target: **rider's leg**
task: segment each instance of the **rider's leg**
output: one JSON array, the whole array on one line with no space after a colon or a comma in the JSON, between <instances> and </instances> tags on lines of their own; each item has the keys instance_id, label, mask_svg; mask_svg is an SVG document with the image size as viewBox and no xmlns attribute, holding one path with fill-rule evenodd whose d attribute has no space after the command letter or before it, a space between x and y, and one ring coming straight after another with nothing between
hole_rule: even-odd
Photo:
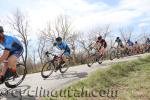
<instances>
[{"instance_id":1,"label":"rider's leg","mask_svg":"<svg viewBox=\"0 0 150 100\"><path fill-rule=\"evenodd\" d=\"M138 49L136 44L133 48L133 53L136 55L138 53Z\"/></svg>"},{"instance_id":2,"label":"rider's leg","mask_svg":"<svg viewBox=\"0 0 150 100\"><path fill-rule=\"evenodd\" d=\"M123 48L120 46L116 47L119 49L117 50L123 51Z\"/></svg>"},{"instance_id":3,"label":"rider's leg","mask_svg":"<svg viewBox=\"0 0 150 100\"><path fill-rule=\"evenodd\" d=\"M103 56L105 52L105 48L103 47L102 46L100 50L99 53L100 51L100 56Z\"/></svg>"},{"instance_id":4,"label":"rider's leg","mask_svg":"<svg viewBox=\"0 0 150 100\"><path fill-rule=\"evenodd\" d=\"M8 59L8 68L12 69L13 72L17 72L16 71L17 57L15 55L11 55Z\"/></svg>"},{"instance_id":5,"label":"rider's leg","mask_svg":"<svg viewBox=\"0 0 150 100\"><path fill-rule=\"evenodd\" d=\"M2 84L4 82L6 78L11 76L12 75L11 72L16 72L16 69L17 57L13 55L12 55L8 58L8 62L9 63L5 64L5 66L3 70L3 74L5 75L2 75L1 80ZM8 66L8 67L7 68L7 66ZM11 69L10 70L10 68L11 68Z\"/></svg>"},{"instance_id":6,"label":"rider's leg","mask_svg":"<svg viewBox=\"0 0 150 100\"><path fill-rule=\"evenodd\" d=\"M16 68L17 60L23 53L23 48L19 49L19 50L12 53L12 54L8 59L8 68L11 69L12 72L16 72Z\"/></svg>"},{"instance_id":7,"label":"rider's leg","mask_svg":"<svg viewBox=\"0 0 150 100\"><path fill-rule=\"evenodd\" d=\"M67 57L64 55L63 54L62 58L65 63L67 61Z\"/></svg>"},{"instance_id":8,"label":"rider's leg","mask_svg":"<svg viewBox=\"0 0 150 100\"><path fill-rule=\"evenodd\" d=\"M63 61L66 62L69 60L67 59L70 55L70 53L69 52L65 52L63 56L62 57Z\"/></svg>"},{"instance_id":9,"label":"rider's leg","mask_svg":"<svg viewBox=\"0 0 150 100\"><path fill-rule=\"evenodd\" d=\"M8 63L6 62L4 62L4 66L2 68L2 76L6 74L5 73L8 67Z\"/></svg>"}]
</instances>

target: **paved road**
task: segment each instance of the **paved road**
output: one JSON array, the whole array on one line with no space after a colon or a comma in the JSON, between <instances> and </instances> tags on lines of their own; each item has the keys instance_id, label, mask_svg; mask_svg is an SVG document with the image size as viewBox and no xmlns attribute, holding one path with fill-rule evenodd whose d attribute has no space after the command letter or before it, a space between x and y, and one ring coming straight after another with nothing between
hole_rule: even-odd
<instances>
[{"instance_id":1,"label":"paved road","mask_svg":"<svg viewBox=\"0 0 150 100\"><path fill-rule=\"evenodd\" d=\"M69 69L64 75L60 74L60 72L53 73L51 77L45 80L42 78L40 73L38 73L27 75L25 79L21 85L15 89L9 89L3 84L4 85L0 85L0 99L3 100L40 100L37 98L40 96L40 92L42 96L43 94L44 88L47 91L51 91L57 89L62 88L67 85L82 79L86 78L90 73L94 71L102 68L106 68L115 63L126 61L130 61L150 54L144 54L140 55L139 55L127 57L120 59L116 59L112 61L108 60L104 61L103 64L99 65L100 64L95 64L90 68L86 66L88 65L81 65L69 68ZM32 96L36 96L37 95L38 97L29 97L28 94ZM6 93L6 89L7 91L9 93ZM16 92L19 91L20 91L21 89L21 92ZM2 93L3 91L3 95ZM15 96L17 97L14 97Z\"/></svg>"}]
</instances>

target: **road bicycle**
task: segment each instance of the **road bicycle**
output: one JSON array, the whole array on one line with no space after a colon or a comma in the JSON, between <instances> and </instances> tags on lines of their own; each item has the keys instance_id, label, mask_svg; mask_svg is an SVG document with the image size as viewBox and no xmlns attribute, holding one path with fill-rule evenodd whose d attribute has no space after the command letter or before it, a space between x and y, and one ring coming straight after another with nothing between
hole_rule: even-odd
<instances>
[{"instance_id":1,"label":"road bicycle","mask_svg":"<svg viewBox=\"0 0 150 100\"><path fill-rule=\"evenodd\" d=\"M111 47L110 52L110 60L112 60L116 58L118 58L118 60L121 56L121 50L119 48L115 47Z\"/></svg>"},{"instance_id":2,"label":"road bicycle","mask_svg":"<svg viewBox=\"0 0 150 100\"><path fill-rule=\"evenodd\" d=\"M41 72L41 76L44 78L48 78L55 70L55 73L58 69L61 73L64 73L69 69L70 65L70 63L71 57L67 57L67 61L65 62L63 61L63 57L62 59L63 54L62 54L59 56L54 54L50 52L47 52L45 53L47 61L45 63L43 67ZM50 59L50 56L52 56L52 59Z\"/></svg>"},{"instance_id":3,"label":"road bicycle","mask_svg":"<svg viewBox=\"0 0 150 100\"><path fill-rule=\"evenodd\" d=\"M87 55L88 54L86 58L86 62L88 67L90 67L96 62L98 62L98 64L102 64L103 60L103 56L101 54L100 56L99 50L98 50L94 48L93 48L89 51L88 51Z\"/></svg>"}]
</instances>

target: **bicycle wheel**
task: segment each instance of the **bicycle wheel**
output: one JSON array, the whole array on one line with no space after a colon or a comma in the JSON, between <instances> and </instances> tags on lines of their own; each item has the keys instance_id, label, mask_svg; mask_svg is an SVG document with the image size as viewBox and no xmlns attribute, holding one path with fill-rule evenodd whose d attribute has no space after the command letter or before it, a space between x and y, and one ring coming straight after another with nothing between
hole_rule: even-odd
<instances>
[{"instance_id":1,"label":"bicycle wheel","mask_svg":"<svg viewBox=\"0 0 150 100\"><path fill-rule=\"evenodd\" d=\"M27 70L25 66L23 65L25 64L20 64L20 63L16 65L16 75L11 77L8 79L6 79L5 84L8 88L14 88L21 84L25 78L26 74L27 74Z\"/></svg>"},{"instance_id":2,"label":"bicycle wheel","mask_svg":"<svg viewBox=\"0 0 150 100\"><path fill-rule=\"evenodd\" d=\"M91 55L89 54L86 59L87 66L90 67L94 64L95 61L96 63L96 58L94 54Z\"/></svg>"},{"instance_id":3,"label":"bicycle wheel","mask_svg":"<svg viewBox=\"0 0 150 100\"><path fill-rule=\"evenodd\" d=\"M110 54L110 60L112 60L116 58L116 51L114 50L112 50Z\"/></svg>"},{"instance_id":4,"label":"bicycle wheel","mask_svg":"<svg viewBox=\"0 0 150 100\"><path fill-rule=\"evenodd\" d=\"M48 61L48 62L45 63L43 67L41 72L41 76L44 78L48 78L53 72L55 68L53 64L54 63L52 63Z\"/></svg>"},{"instance_id":5,"label":"bicycle wheel","mask_svg":"<svg viewBox=\"0 0 150 100\"><path fill-rule=\"evenodd\" d=\"M62 64L59 65L61 66L59 70L60 70L61 73L64 73L69 69L70 65L70 58L66 63Z\"/></svg>"},{"instance_id":6,"label":"bicycle wheel","mask_svg":"<svg viewBox=\"0 0 150 100\"><path fill-rule=\"evenodd\" d=\"M98 64L102 64L103 60L104 60L103 56L99 56L97 62L98 60Z\"/></svg>"},{"instance_id":7,"label":"bicycle wheel","mask_svg":"<svg viewBox=\"0 0 150 100\"><path fill-rule=\"evenodd\" d=\"M120 57L123 57L123 52L122 52L119 50L117 50L117 59L120 59Z\"/></svg>"}]
</instances>

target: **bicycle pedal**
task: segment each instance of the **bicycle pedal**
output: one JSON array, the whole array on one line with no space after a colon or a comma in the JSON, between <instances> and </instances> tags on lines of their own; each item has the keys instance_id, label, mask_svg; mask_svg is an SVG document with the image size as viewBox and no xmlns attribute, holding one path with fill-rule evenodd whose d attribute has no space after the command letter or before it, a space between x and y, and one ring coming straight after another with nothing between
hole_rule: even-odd
<instances>
[{"instance_id":1,"label":"bicycle pedal","mask_svg":"<svg viewBox=\"0 0 150 100\"><path fill-rule=\"evenodd\" d=\"M55 72L56 72L61 68L56 67Z\"/></svg>"},{"instance_id":2,"label":"bicycle pedal","mask_svg":"<svg viewBox=\"0 0 150 100\"><path fill-rule=\"evenodd\" d=\"M9 69L8 69L5 74L5 78L8 79L12 77L17 76L17 73L15 72L13 72Z\"/></svg>"},{"instance_id":3,"label":"bicycle pedal","mask_svg":"<svg viewBox=\"0 0 150 100\"><path fill-rule=\"evenodd\" d=\"M6 81L5 80L4 76L1 76L0 79L0 84L2 84Z\"/></svg>"},{"instance_id":4,"label":"bicycle pedal","mask_svg":"<svg viewBox=\"0 0 150 100\"><path fill-rule=\"evenodd\" d=\"M16 73L14 73L13 78L18 78L20 76Z\"/></svg>"},{"instance_id":5,"label":"bicycle pedal","mask_svg":"<svg viewBox=\"0 0 150 100\"><path fill-rule=\"evenodd\" d=\"M65 64L62 64L60 68L62 68L67 64L63 63Z\"/></svg>"},{"instance_id":6,"label":"bicycle pedal","mask_svg":"<svg viewBox=\"0 0 150 100\"><path fill-rule=\"evenodd\" d=\"M55 72L59 71L57 70L59 69L55 70Z\"/></svg>"}]
</instances>

